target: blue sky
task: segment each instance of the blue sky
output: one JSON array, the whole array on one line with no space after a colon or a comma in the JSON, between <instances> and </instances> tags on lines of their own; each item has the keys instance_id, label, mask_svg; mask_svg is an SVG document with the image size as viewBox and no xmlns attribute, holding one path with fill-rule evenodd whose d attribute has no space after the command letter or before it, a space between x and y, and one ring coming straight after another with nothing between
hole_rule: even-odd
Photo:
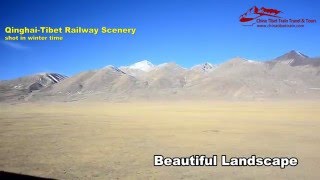
<instances>
[{"instance_id":1,"label":"blue sky","mask_svg":"<svg viewBox=\"0 0 320 180\"><path fill-rule=\"evenodd\" d=\"M0 12L1 21L0 26L1 30L0 53L0 79L9 79L39 72L58 72L69 76L85 70L100 68L110 64L117 66L128 65L138 61L147 59L155 64L171 61L175 62L185 67L189 67L207 61L218 64L231 58L238 56L256 60L265 60L272 59L293 49L298 50L312 57L320 55L320 2L316 0L232 0L193 0L188 1L178 0L141 0L131 1L125 0L111 1L44 1L40 0L20 1L6 1L1 1ZM4 42L4 30L5 26L20 27L50 26L57 27L71 26L94 27L134 27L138 30L135 35L65 35L63 41ZM239 22L239 16L254 6L280 9L285 13L281 16L288 18L313 18L318 20L317 24L310 24L303 28L256 28L242 26Z\"/></svg>"}]
</instances>

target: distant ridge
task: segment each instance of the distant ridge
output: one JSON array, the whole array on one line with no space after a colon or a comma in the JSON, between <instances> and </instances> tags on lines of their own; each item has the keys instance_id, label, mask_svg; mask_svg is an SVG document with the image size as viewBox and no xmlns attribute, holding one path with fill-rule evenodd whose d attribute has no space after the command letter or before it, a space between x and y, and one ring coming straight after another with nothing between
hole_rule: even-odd
<instances>
[{"instance_id":1,"label":"distant ridge","mask_svg":"<svg viewBox=\"0 0 320 180\"><path fill-rule=\"evenodd\" d=\"M194 66L188 69L182 67L175 63L171 62L155 65L149 61L145 60L126 66L117 67L110 65L98 70L82 72L73 76L69 77L56 73L41 73L12 80L0 81L0 102L50 101L122 101L145 100L213 100L217 99L242 100L287 99L315 99L320 98L320 58L311 58L301 52L293 50L267 62L249 60L242 58L234 58L219 65L215 65L208 62Z\"/></svg>"}]
</instances>

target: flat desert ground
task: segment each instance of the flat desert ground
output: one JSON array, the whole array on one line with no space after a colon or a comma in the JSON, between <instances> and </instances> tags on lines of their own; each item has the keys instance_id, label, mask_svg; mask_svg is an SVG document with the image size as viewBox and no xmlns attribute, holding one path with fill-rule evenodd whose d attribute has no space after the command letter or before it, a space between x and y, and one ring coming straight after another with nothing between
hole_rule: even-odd
<instances>
[{"instance_id":1,"label":"flat desert ground","mask_svg":"<svg viewBox=\"0 0 320 180\"><path fill-rule=\"evenodd\" d=\"M53 103L29 103L12 105L0 104L0 171L5 171L58 179L226 179L320 179L320 102L287 101L283 102L179 102L95 103L91 102ZM299 161L298 166L281 169L277 167L221 167L218 163L218 167L153 167L153 159L156 154L172 157L187 157L193 155L223 155L241 157L248 157L254 154L263 157L297 157Z\"/></svg>"}]
</instances>

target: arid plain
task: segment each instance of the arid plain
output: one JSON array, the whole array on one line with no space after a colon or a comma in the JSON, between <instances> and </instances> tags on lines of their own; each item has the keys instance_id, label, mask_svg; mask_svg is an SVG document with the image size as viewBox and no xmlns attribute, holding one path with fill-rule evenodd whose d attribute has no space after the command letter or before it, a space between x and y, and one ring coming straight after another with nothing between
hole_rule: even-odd
<instances>
[{"instance_id":1,"label":"arid plain","mask_svg":"<svg viewBox=\"0 0 320 180\"><path fill-rule=\"evenodd\" d=\"M51 103L32 103L11 105L5 104L0 104L0 170L5 171L58 179L195 179L320 179L320 157L320 103L308 101L240 102L182 102L98 103L89 102ZM196 154L203 154L208 156L224 154L228 156L247 157L254 154L263 157L297 157L299 161L298 166L281 169L277 167L223 167L219 166L215 167L153 167L153 156L157 154L173 157L179 156L186 157Z\"/></svg>"}]
</instances>

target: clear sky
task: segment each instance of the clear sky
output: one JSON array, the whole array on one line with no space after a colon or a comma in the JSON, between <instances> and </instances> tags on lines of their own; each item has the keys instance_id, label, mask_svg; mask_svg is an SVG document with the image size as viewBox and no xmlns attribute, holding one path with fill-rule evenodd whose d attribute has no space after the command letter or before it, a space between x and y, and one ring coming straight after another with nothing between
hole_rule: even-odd
<instances>
[{"instance_id":1,"label":"clear sky","mask_svg":"<svg viewBox=\"0 0 320 180\"><path fill-rule=\"evenodd\" d=\"M2 0L0 7L1 34L0 49L0 79L9 79L40 72L58 72L69 76L85 70L100 68L110 64L117 66L128 65L141 60L148 60L155 64L166 62L175 62L185 67L189 67L207 61L217 64L237 56L255 60L265 60L272 59L293 49L298 50L311 57L320 56L320 1L316 0L190 0L117 0L101 1L89 0L85 1L39 0L20 1ZM130 35L64 35L64 41L22 41L8 43L4 41L4 30L6 26L21 27L48 26L61 27L68 26L99 27L103 26L112 27L134 27L138 30L134 36ZM318 20L317 24L312 24L302 28L257 28L241 26L238 17L254 5L260 7L275 8L283 11L282 17L291 18L313 18Z\"/></svg>"}]
</instances>

